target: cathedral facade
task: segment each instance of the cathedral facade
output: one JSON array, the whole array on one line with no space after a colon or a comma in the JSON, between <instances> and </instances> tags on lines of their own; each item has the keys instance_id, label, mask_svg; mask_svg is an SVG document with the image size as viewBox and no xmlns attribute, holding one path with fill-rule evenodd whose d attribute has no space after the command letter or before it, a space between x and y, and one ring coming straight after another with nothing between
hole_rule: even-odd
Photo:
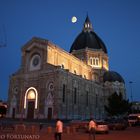
<instances>
[{"instance_id":1,"label":"cathedral facade","mask_svg":"<svg viewBox=\"0 0 140 140\"><path fill-rule=\"evenodd\" d=\"M66 51L49 41L48 40L35 37L26 43L22 48L22 59L21 65L17 72L11 75L10 80L9 86L8 103L8 108L7 117L14 118L44 119L54 119L58 118L65 119L87 119L93 117L99 119L106 117L106 113L104 109L104 105L107 105L107 99L113 92L121 93L125 99L125 84L123 79L120 74L114 71L109 71L109 62L108 58L107 49L105 45L101 39L97 35L94 31L91 23L88 16L85 21L83 29L81 33L77 37L70 48L70 52Z\"/></svg>"}]
</instances>

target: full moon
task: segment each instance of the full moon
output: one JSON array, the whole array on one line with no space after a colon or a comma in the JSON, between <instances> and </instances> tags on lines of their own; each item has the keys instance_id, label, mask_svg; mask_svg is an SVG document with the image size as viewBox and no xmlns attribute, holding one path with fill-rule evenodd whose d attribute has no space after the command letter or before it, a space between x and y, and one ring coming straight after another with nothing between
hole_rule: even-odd
<instances>
[{"instance_id":1,"label":"full moon","mask_svg":"<svg viewBox=\"0 0 140 140\"><path fill-rule=\"evenodd\" d=\"M77 21L77 19L74 15L71 20L73 22L71 23L76 23Z\"/></svg>"}]
</instances>

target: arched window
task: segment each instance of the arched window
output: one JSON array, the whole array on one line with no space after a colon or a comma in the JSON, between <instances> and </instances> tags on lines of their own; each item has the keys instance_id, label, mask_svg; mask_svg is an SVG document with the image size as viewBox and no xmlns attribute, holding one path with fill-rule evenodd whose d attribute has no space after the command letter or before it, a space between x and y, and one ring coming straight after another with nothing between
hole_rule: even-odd
<instances>
[{"instance_id":1,"label":"arched window","mask_svg":"<svg viewBox=\"0 0 140 140\"><path fill-rule=\"evenodd\" d=\"M96 64L94 65L99 65L99 58L96 58Z\"/></svg>"},{"instance_id":2,"label":"arched window","mask_svg":"<svg viewBox=\"0 0 140 140\"><path fill-rule=\"evenodd\" d=\"M98 105L98 95L96 93L96 99L95 102L96 100L95 104L97 108Z\"/></svg>"},{"instance_id":3,"label":"arched window","mask_svg":"<svg viewBox=\"0 0 140 140\"><path fill-rule=\"evenodd\" d=\"M85 80L86 79L86 75L84 75Z\"/></svg>"},{"instance_id":4,"label":"arched window","mask_svg":"<svg viewBox=\"0 0 140 140\"><path fill-rule=\"evenodd\" d=\"M98 67L99 65L99 58L97 57L90 57L89 62L92 66Z\"/></svg>"},{"instance_id":5,"label":"arched window","mask_svg":"<svg viewBox=\"0 0 140 140\"><path fill-rule=\"evenodd\" d=\"M74 70L74 74L76 74L76 70Z\"/></svg>"},{"instance_id":6,"label":"arched window","mask_svg":"<svg viewBox=\"0 0 140 140\"><path fill-rule=\"evenodd\" d=\"M107 63L106 60L103 59L103 66L106 66Z\"/></svg>"},{"instance_id":7,"label":"arched window","mask_svg":"<svg viewBox=\"0 0 140 140\"><path fill-rule=\"evenodd\" d=\"M64 83L63 85L63 91L62 100L64 104L65 102L65 95L66 87Z\"/></svg>"},{"instance_id":8,"label":"arched window","mask_svg":"<svg viewBox=\"0 0 140 140\"><path fill-rule=\"evenodd\" d=\"M86 95L86 106L88 106L89 102L88 98L89 94L87 90Z\"/></svg>"},{"instance_id":9,"label":"arched window","mask_svg":"<svg viewBox=\"0 0 140 140\"><path fill-rule=\"evenodd\" d=\"M93 65L96 65L96 62L94 57L93 60Z\"/></svg>"},{"instance_id":10,"label":"arched window","mask_svg":"<svg viewBox=\"0 0 140 140\"><path fill-rule=\"evenodd\" d=\"M94 57L93 60L93 66L99 66L99 58L98 57Z\"/></svg>"},{"instance_id":11,"label":"arched window","mask_svg":"<svg viewBox=\"0 0 140 140\"><path fill-rule=\"evenodd\" d=\"M93 59L94 58L90 57L90 64L93 65Z\"/></svg>"},{"instance_id":12,"label":"arched window","mask_svg":"<svg viewBox=\"0 0 140 140\"><path fill-rule=\"evenodd\" d=\"M77 90L78 89L74 88L74 104L78 103L77 102Z\"/></svg>"},{"instance_id":13,"label":"arched window","mask_svg":"<svg viewBox=\"0 0 140 140\"><path fill-rule=\"evenodd\" d=\"M61 68L64 69L64 64L63 65L62 63Z\"/></svg>"}]
</instances>

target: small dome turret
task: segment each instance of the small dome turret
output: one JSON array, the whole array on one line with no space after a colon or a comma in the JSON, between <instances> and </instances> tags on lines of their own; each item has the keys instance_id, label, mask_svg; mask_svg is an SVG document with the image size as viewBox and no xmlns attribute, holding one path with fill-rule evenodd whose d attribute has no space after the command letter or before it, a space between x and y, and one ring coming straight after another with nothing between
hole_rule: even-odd
<instances>
[{"instance_id":1,"label":"small dome turret","mask_svg":"<svg viewBox=\"0 0 140 140\"><path fill-rule=\"evenodd\" d=\"M124 80L120 74L114 71L109 71L105 72L103 76L103 80L104 82L108 81L109 82L113 82L117 81L121 83L125 83Z\"/></svg>"}]
</instances>

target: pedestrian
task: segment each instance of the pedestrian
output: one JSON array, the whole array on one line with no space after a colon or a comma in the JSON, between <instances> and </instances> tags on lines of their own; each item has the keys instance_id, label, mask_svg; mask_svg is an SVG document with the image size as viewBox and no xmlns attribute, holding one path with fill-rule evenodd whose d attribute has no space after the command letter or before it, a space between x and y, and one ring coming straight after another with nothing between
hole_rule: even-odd
<instances>
[{"instance_id":1,"label":"pedestrian","mask_svg":"<svg viewBox=\"0 0 140 140\"><path fill-rule=\"evenodd\" d=\"M95 140L95 136L96 128L96 122L92 119L94 118L91 118L89 124L89 140L92 140L90 139Z\"/></svg>"},{"instance_id":2,"label":"pedestrian","mask_svg":"<svg viewBox=\"0 0 140 140\"><path fill-rule=\"evenodd\" d=\"M61 140L61 138L63 130L63 122L59 119L57 119L55 133L55 140Z\"/></svg>"}]
</instances>

